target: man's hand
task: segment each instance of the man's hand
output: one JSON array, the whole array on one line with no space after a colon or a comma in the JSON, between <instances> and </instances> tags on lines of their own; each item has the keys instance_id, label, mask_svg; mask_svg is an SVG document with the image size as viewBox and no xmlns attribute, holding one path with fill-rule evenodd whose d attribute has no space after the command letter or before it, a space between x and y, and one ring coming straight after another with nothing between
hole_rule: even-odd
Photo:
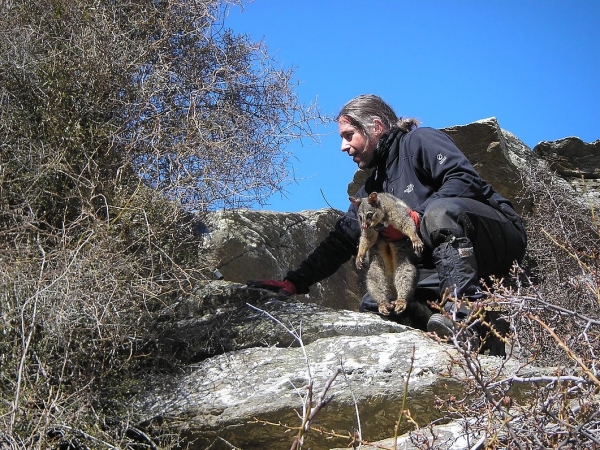
<instances>
[{"instance_id":1,"label":"man's hand","mask_svg":"<svg viewBox=\"0 0 600 450\"><path fill-rule=\"evenodd\" d=\"M287 280L282 281L274 280L251 280L246 283L250 287L265 289L284 295L289 296L296 294L296 288L294 284Z\"/></svg>"},{"instance_id":2,"label":"man's hand","mask_svg":"<svg viewBox=\"0 0 600 450\"><path fill-rule=\"evenodd\" d=\"M380 231L380 234L389 242L398 241L407 238L405 234L395 228L391 226L387 226ZM420 217L418 213L412 210L408 210L409 214L416 226L418 231L420 222Z\"/></svg>"}]
</instances>

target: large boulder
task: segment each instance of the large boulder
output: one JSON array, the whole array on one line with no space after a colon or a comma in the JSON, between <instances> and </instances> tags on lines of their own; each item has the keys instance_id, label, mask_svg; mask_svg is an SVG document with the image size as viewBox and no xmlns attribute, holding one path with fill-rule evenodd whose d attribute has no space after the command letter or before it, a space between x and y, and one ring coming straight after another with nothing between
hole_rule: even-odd
<instances>
[{"instance_id":1,"label":"large boulder","mask_svg":"<svg viewBox=\"0 0 600 450\"><path fill-rule=\"evenodd\" d=\"M343 434L359 426L358 411L364 439L371 441L390 437L404 397L415 422L424 424L440 418L441 414L435 407L437 397L444 399L462 392L464 385L449 375L450 360L457 357L457 351L448 345L439 343L423 332L388 321L375 314L336 310L312 304L285 301L270 292L228 282L212 282L206 284L187 300L176 305L165 315L169 317L165 331L170 327L182 332L178 337L186 336L188 346L201 346L203 341L214 340L213 349L223 344L222 353L194 363L182 374L156 380L138 397L136 408L146 421L168 421L178 433L186 436L200 448L206 448L218 437L239 448L288 448L292 439L283 424L293 427L301 423L296 411L301 411L310 384L313 392L313 400L332 397L315 422ZM482 355L479 363L485 371L501 370L513 374L519 370L519 363ZM332 440L312 432L310 439L310 449L326 449L347 444L347 439ZM224 338L215 342L216 329L210 325L210 318L193 316L202 305L213 312L213 321L218 319ZM412 429L408 423L400 431ZM332 386L323 394L329 382Z\"/></svg>"},{"instance_id":2,"label":"large boulder","mask_svg":"<svg viewBox=\"0 0 600 450\"><path fill-rule=\"evenodd\" d=\"M234 282L243 283L251 279L283 279L288 270L295 268L327 235L333 228L335 222L343 213L333 209L323 209L315 211L305 211L298 213L283 213L268 211L238 210L217 212L208 216L206 225L211 235L206 234L201 245L201 251L210 252L212 258L225 280ZM357 310L360 298L359 275L351 261L342 266L335 274L310 288L310 293L299 297L303 301L344 309Z\"/></svg>"},{"instance_id":3,"label":"large boulder","mask_svg":"<svg viewBox=\"0 0 600 450\"><path fill-rule=\"evenodd\" d=\"M589 179L600 179L600 140L590 143L586 143L576 137L567 137L556 141L543 141L536 145L533 149L534 154L544 159L550 164L550 168L562 176Z\"/></svg>"},{"instance_id":4,"label":"large boulder","mask_svg":"<svg viewBox=\"0 0 600 450\"><path fill-rule=\"evenodd\" d=\"M600 139L589 144L576 137L568 137L555 141L542 141L533 148L533 153L538 157L547 162L550 169L569 183L577 197L581 198L582 202L588 204L596 209L600 208Z\"/></svg>"},{"instance_id":5,"label":"large boulder","mask_svg":"<svg viewBox=\"0 0 600 450\"><path fill-rule=\"evenodd\" d=\"M215 355L247 348L269 346L288 346L297 344L296 339L282 326L273 326L275 317L284 318L286 325L301 330L303 344L312 343L318 339L341 335L362 336L406 331L407 327L392 321L382 320L378 315L366 314L339 308L335 309L299 300L295 297L285 298L266 290L249 288L245 285L226 281L210 281L198 285L194 291L161 311L157 318L156 328L160 344L165 355L190 362L196 362Z\"/></svg>"}]
</instances>

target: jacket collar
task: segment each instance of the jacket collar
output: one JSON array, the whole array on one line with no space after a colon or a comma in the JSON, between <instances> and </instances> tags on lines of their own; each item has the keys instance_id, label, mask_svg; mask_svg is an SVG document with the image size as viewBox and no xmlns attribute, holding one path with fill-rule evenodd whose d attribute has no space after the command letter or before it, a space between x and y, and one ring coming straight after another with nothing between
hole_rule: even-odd
<instances>
[{"instance_id":1,"label":"jacket collar","mask_svg":"<svg viewBox=\"0 0 600 450\"><path fill-rule=\"evenodd\" d=\"M374 151L373 156L367 168L385 167L385 163L392 157L396 156L399 150L399 146L394 144L400 139L404 132L396 128L393 128L385 133L379 140L376 148Z\"/></svg>"}]
</instances>

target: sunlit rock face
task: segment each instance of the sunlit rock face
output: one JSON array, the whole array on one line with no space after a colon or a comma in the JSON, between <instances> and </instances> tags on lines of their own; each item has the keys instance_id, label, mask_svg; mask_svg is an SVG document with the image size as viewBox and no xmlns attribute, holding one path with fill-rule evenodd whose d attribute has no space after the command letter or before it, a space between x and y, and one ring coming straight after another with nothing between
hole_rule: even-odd
<instances>
[{"instance_id":1,"label":"sunlit rock face","mask_svg":"<svg viewBox=\"0 0 600 450\"><path fill-rule=\"evenodd\" d=\"M331 383L323 398L331 400L319 415L316 425L346 434L361 427L364 439L374 441L390 437L404 396L416 423L426 424L438 417L435 399L459 395L464 387L448 376L449 361L456 355L449 345L438 343L431 336L373 314L356 312L364 290L363 276L350 260L334 275L311 287L310 295L287 298L268 291L248 288L244 283L251 279L282 279L289 269L295 268L329 233L342 212L333 210L305 211L298 213L241 210L209 214L199 251L210 254L224 280L205 282L164 309L157 324L157 344L167 355L189 363L184 373L166 375L150 384L137 398L138 411L146 420L159 419L199 448L289 448L295 432L283 426L298 427L309 390L317 403L326 386ZM576 138L540 143L532 151L515 136L501 128L495 118L444 129L487 181L526 215L535 203L522 195L522 180L532 165L543 167L584 203L599 208L600 140L588 145ZM452 449L469 448L479 438L464 434L465 424L450 423L432 431L456 444ZM520 373L515 361L482 355L481 362L491 369L499 367L511 374ZM309 447L315 449L346 448L349 440L333 440L312 433ZM346 189L352 196L364 182L368 172L358 170ZM406 438L401 438L402 448L412 448ZM220 439L232 446L219 446Z\"/></svg>"},{"instance_id":2,"label":"sunlit rock face","mask_svg":"<svg viewBox=\"0 0 600 450\"><path fill-rule=\"evenodd\" d=\"M331 208L297 213L283 213L268 211L240 210L213 213L207 217L209 233L203 239L202 250L212 253L217 268L228 281L243 283L251 279L282 279L290 269L294 269L327 235L343 212ZM532 165L543 165L549 171L556 171L558 181L569 184L574 196L600 207L600 140L588 145L575 137L552 142L543 142L537 145L533 151L509 131L502 129L494 117L468 124L449 127L442 130L451 137L481 175L488 182L502 195L511 201L519 213L526 214L532 210L533 200L523 196L523 179ZM357 272L352 259L342 266L335 274L311 287L309 295L298 297L303 301L336 308L357 310L359 302L365 292L364 273ZM359 169L346 187L348 195L354 195L370 173Z\"/></svg>"},{"instance_id":3,"label":"sunlit rock face","mask_svg":"<svg viewBox=\"0 0 600 450\"><path fill-rule=\"evenodd\" d=\"M435 405L435 399L461 394L463 386L449 378L450 359L458 355L449 345L440 343L425 333L385 319L376 314L333 309L306 303L283 301L274 294L225 281L209 282L186 302L171 310L181 343L185 338L187 346L200 345L212 340L214 349L221 347L229 350L189 365L184 373L150 383L144 393L138 397L137 408L147 419L164 418L184 425L185 434L206 448L218 436L240 448L287 448L291 435L266 422L297 426L301 423L296 411L300 411L311 386L314 401L332 399L319 415L318 422L330 429L347 430L357 428L359 419L366 440L389 438L404 396L417 423L427 423L440 417ZM516 371L516 363L490 356L480 359L487 370L499 369L503 363L506 372ZM206 315L194 320L194 313L201 304L220 318L219 327L212 327ZM314 449L332 448L336 441L312 435L309 446ZM227 328L228 340L216 336L219 328ZM411 424L406 424L400 432L408 430ZM343 447L344 440L336 442Z\"/></svg>"}]
</instances>

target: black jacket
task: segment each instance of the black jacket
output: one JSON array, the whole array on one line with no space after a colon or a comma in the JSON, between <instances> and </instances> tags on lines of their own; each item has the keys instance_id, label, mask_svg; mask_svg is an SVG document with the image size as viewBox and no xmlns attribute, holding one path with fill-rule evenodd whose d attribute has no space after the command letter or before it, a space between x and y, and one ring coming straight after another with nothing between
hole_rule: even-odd
<instances>
[{"instance_id":1,"label":"black jacket","mask_svg":"<svg viewBox=\"0 0 600 450\"><path fill-rule=\"evenodd\" d=\"M370 164L375 170L360 190L356 193L356 197L364 197L373 192L388 192L403 200L409 207L422 215L430 202L438 198L455 197L472 198L497 208L504 204L512 208L510 202L495 192L491 186L482 179L465 156L450 137L442 131L425 127L415 129L407 133L395 129L384 135L379 141ZM311 285L328 277L337 271L340 266L356 254L360 231L356 206L351 205L347 213L336 222L334 229L300 265L297 269L288 272L285 278L296 286L298 294L308 293Z\"/></svg>"}]
</instances>

